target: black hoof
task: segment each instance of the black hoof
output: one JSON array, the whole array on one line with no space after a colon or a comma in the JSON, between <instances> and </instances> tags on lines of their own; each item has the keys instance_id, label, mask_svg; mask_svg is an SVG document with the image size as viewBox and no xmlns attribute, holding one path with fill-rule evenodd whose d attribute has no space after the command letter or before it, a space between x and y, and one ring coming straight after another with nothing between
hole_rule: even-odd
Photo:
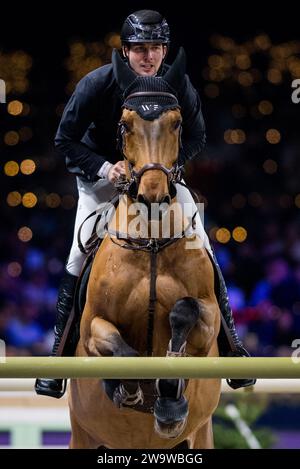
<instances>
[{"instance_id":1,"label":"black hoof","mask_svg":"<svg viewBox=\"0 0 300 469\"><path fill-rule=\"evenodd\" d=\"M154 407L154 415L157 420L162 423L167 424L181 421L185 419L188 415L188 402L184 396L182 396L178 399L158 397L156 401Z\"/></svg>"},{"instance_id":2,"label":"black hoof","mask_svg":"<svg viewBox=\"0 0 300 469\"><path fill-rule=\"evenodd\" d=\"M256 382L256 379L252 378L248 378L250 379L228 379L226 380L229 386L234 390L239 388L244 387L254 386Z\"/></svg>"},{"instance_id":3,"label":"black hoof","mask_svg":"<svg viewBox=\"0 0 300 469\"><path fill-rule=\"evenodd\" d=\"M59 399L60 398L64 395L66 388L66 380L60 379L37 379L35 383L35 390L38 395L44 395L52 397Z\"/></svg>"}]
</instances>

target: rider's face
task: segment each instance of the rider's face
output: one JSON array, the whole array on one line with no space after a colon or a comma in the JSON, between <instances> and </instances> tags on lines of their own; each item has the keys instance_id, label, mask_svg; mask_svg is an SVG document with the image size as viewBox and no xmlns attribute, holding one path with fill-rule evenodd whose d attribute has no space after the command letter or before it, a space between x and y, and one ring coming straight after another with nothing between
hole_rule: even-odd
<instances>
[{"instance_id":1,"label":"rider's face","mask_svg":"<svg viewBox=\"0 0 300 469\"><path fill-rule=\"evenodd\" d=\"M132 44L129 49L126 45L124 48L124 52L128 59L131 67L138 75L143 76L153 76L157 73L166 54L167 48L166 46L160 43L141 43L137 44Z\"/></svg>"}]
</instances>

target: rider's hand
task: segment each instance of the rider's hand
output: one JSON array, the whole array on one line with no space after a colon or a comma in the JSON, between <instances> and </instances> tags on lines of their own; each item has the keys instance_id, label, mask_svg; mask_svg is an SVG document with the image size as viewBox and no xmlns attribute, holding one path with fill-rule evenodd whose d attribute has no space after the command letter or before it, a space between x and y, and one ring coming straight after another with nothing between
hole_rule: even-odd
<instances>
[{"instance_id":1,"label":"rider's hand","mask_svg":"<svg viewBox=\"0 0 300 469\"><path fill-rule=\"evenodd\" d=\"M108 173L108 177L107 175L108 180L112 183L116 182L117 179L123 175L126 175L125 168L125 162L123 161L118 161L116 164L111 167Z\"/></svg>"}]
</instances>

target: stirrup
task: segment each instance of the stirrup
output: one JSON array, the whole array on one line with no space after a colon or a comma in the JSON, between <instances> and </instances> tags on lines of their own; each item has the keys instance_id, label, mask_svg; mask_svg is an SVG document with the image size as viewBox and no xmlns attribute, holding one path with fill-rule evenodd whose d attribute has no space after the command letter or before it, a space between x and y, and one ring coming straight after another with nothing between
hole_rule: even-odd
<instances>
[{"instance_id":1,"label":"stirrup","mask_svg":"<svg viewBox=\"0 0 300 469\"><path fill-rule=\"evenodd\" d=\"M62 397L64 394L66 390L67 383L67 379L41 379L37 378L35 384L35 390L38 395L43 395L53 397L58 399ZM59 385L61 384L62 386Z\"/></svg>"},{"instance_id":2,"label":"stirrup","mask_svg":"<svg viewBox=\"0 0 300 469\"><path fill-rule=\"evenodd\" d=\"M232 378L234 379L228 378L230 379L226 379L228 385L234 390L243 387L248 387L253 386L255 385L257 380L254 378L240 378L242 379ZM240 343L236 345L236 351L233 355L233 356L238 357L250 357L250 355L246 349Z\"/></svg>"},{"instance_id":3,"label":"stirrup","mask_svg":"<svg viewBox=\"0 0 300 469\"><path fill-rule=\"evenodd\" d=\"M235 390L240 388L243 387L248 387L253 386L255 385L257 380L254 378L248 378L244 379L226 379L227 384L233 389Z\"/></svg>"}]
</instances>

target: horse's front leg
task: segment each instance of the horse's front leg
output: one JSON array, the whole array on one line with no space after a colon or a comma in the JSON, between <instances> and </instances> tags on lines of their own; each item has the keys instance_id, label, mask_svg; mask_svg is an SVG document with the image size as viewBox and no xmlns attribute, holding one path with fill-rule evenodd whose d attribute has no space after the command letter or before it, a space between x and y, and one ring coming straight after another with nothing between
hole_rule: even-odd
<instances>
[{"instance_id":1,"label":"horse's front leg","mask_svg":"<svg viewBox=\"0 0 300 469\"><path fill-rule=\"evenodd\" d=\"M154 411L155 421L155 428L157 432L161 437L172 438L179 436L184 429L188 414L188 404L184 395L185 383L184 379L158 379L156 382L157 391L159 396L155 403ZM176 302L169 316L169 320L171 328L171 339L168 346L167 356L184 356L186 347L187 338L190 332L196 324L201 314L200 306L197 300L191 297L186 297Z\"/></svg>"},{"instance_id":2,"label":"horse's front leg","mask_svg":"<svg viewBox=\"0 0 300 469\"><path fill-rule=\"evenodd\" d=\"M89 355L96 356L114 356L118 357L135 356L139 354L124 341L118 329L110 322L99 317L96 317L92 319L90 327L90 334L88 338L85 342L85 347Z\"/></svg>"},{"instance_id":3,"label":"horse's front leg","mask_svg":"<svg viewBox=\"0 0 300 469\"><path fill-rule=\"evenodd\" d=\"M85 342L85 347L89 356L104 356L127 357L139 356L138 352L131 347L125 342L117 328L110 322L96 316L91 323L89 338ZM109 398L119 407L123 405L132 405L143 400L143 395L138 381L134 380L128 381L126 386L119 379L103 379L103 386Z\"/></svg>"}]
</instances>

